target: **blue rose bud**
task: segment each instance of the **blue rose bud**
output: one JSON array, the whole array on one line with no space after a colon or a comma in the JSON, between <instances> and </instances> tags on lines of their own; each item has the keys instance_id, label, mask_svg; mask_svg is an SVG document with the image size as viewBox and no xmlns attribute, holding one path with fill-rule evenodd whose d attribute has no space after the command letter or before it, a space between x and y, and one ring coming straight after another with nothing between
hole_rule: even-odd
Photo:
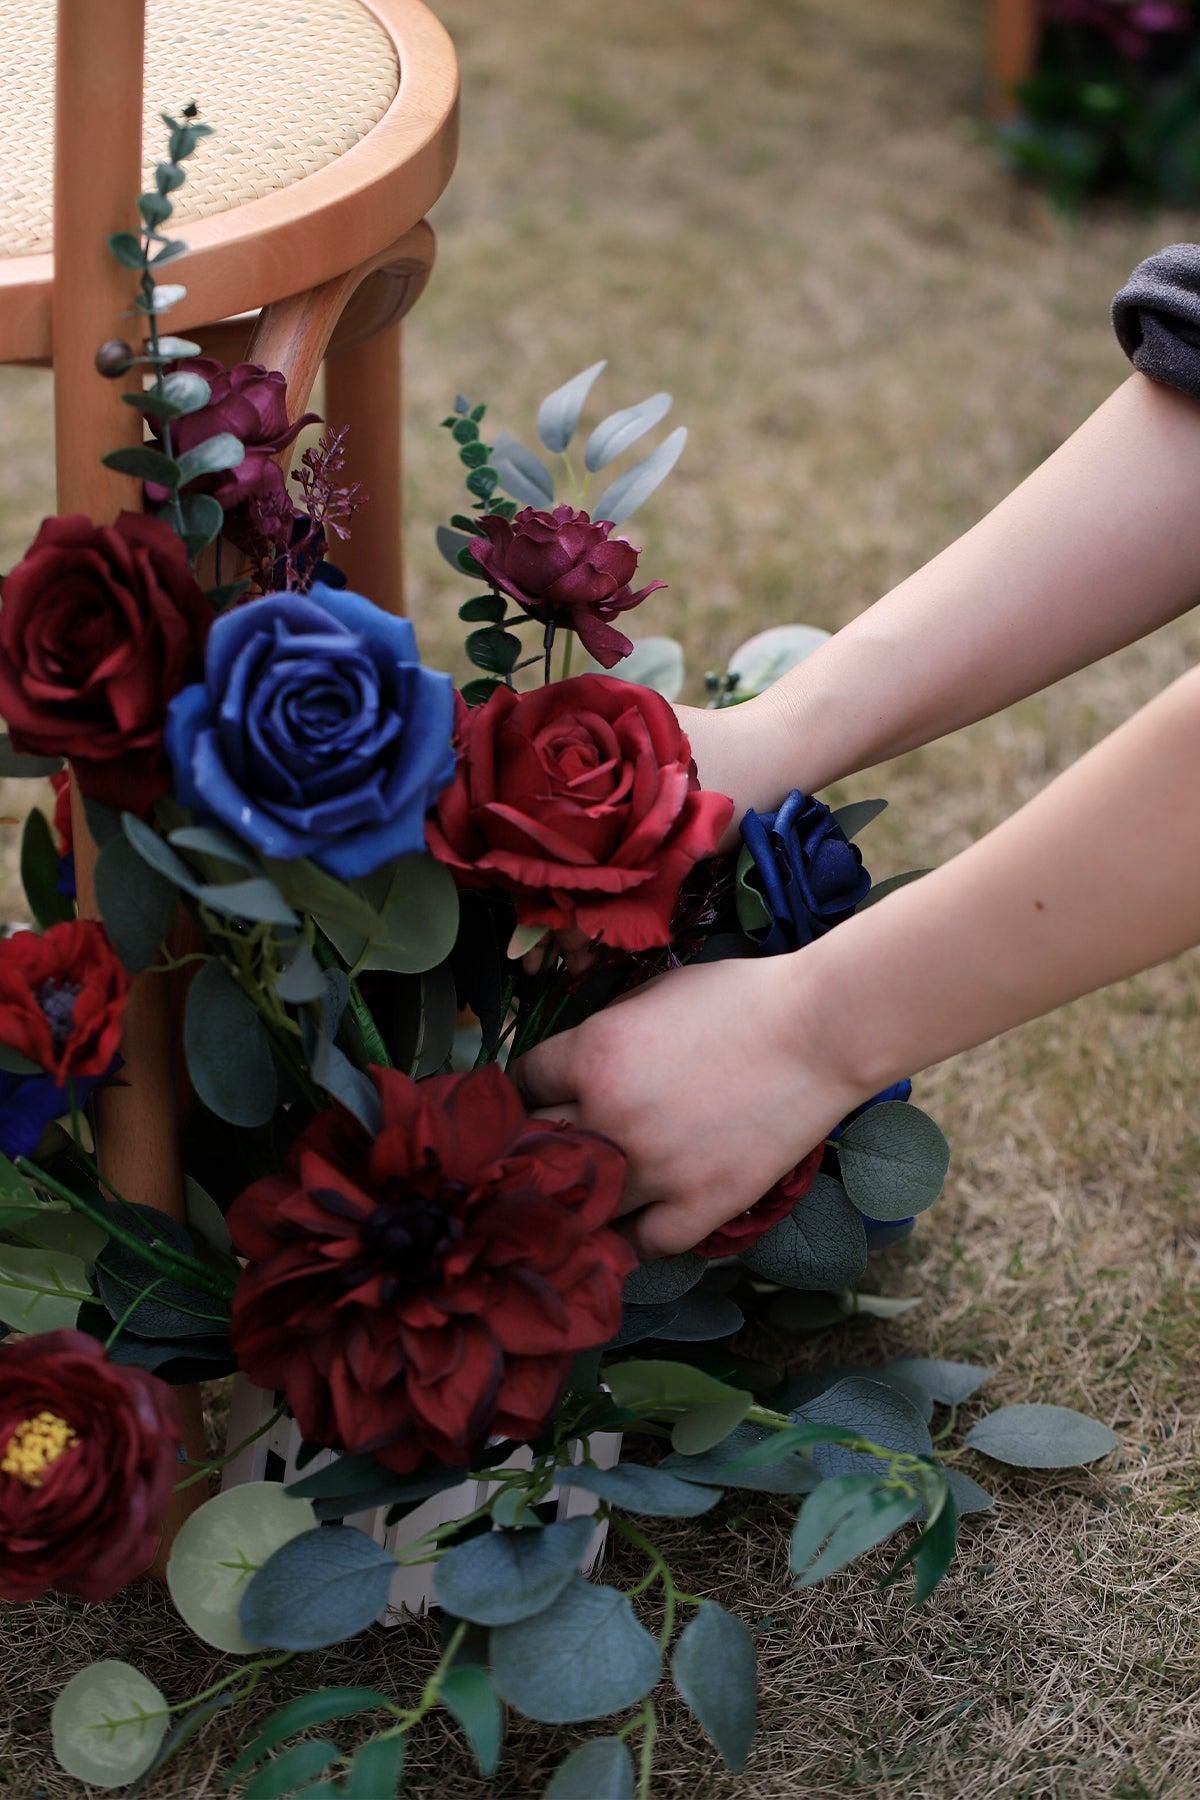
<instances>
[{"instance_id":1,"label":"blue rose bud","mask_svg":"<svg viewBox=\"0 0 1200 1800\"><path fill-rule=\"evenodd\" d=\"M381 610L360 595L317 584L307 596L280 592L236 608L218 618L208 639L204 681L181 692L171 704L166 735L179 801L198 817L221 821L238 837L271 859L310 858L340 879L357 879L396 857L424 850L424 814L454 773L452 679L421 667L411 623Z\"/></svg>"},{"instance_id":2,"label":"blue rose bud","mask_svg":"<svg viewBox=\"0 0 1200 1800\"><path fill-rule=\"evenodd\" d=\"M771 920L760 947L765 955L797 950L850 916L870 890L871 880L856 846L848 840L829 808L815 798L794 790L774 815L748 811L741 824L742 838L750 853Z\"/></svg>"}]
</instances>

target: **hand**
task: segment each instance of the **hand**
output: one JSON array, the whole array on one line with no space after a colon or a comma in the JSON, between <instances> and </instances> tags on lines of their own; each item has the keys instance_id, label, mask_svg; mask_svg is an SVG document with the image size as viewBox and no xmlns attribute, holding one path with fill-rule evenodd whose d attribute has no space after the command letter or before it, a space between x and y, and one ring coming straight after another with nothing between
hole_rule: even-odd
<instances>
[{"instance_id":1,"label":"hand","mask_svg":"<svg viewBox=\"0 0 1200 1800\"><path fill-rule=\"evenodd\" d=\"M807 1030L801 954L795 957L733 961L680 969L653 982L572 1030L549 1039L509 1067L528 1104L546 1116L568 1120L612 1138L626 1154L629 1166L623 1229L643 1259L687 1251L718 1227L754 1204L865 1097L825 1066L820 1037Z\"/></svg>"}]
</instances>

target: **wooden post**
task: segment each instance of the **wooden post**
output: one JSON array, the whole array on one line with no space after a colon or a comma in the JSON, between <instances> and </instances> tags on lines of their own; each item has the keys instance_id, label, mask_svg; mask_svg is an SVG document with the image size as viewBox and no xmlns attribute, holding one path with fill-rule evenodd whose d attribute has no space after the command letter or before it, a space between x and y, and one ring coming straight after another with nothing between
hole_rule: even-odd
<instances>
[{"instance_id":1,"label":"wooden post","mask_svg":"<svg viewBox=\"0 0 1200 1800\"><path fill-rule=\"evenodd\" d=\"M373 336L330 354L325 366L325 414L332 429L347 426L347 477L363 484L366 502L353 519L348 541L330 544L330 555L347 573L349 586L391 613L404 613L402 550L402 370L401 323L399 319Z\"/></svg>"},{"instance_id":2,"label":"wooden post","mask_svg":"<svg viewBox=\"0 0 1200 1800\"><path fill-rule=\"evenodd\" d=\"M1040 35L1040 0L988 0L989 11L988 26L989 56L991 75L991 110L998 119L1010 118L1018 109L1015 89L1033 74L1036 64Z\"/></svg>"}]
</instances>

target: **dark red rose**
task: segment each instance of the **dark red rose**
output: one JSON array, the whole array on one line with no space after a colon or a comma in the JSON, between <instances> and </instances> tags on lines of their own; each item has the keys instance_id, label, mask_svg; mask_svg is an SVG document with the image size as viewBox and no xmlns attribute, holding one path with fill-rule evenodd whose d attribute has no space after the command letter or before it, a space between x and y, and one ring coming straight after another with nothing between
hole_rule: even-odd
<instances>
[{"instance_id":1,"label":"dark red rose","mask_svg":"<svg viewBox=\"0 0 1200 1800\"><path fill-rule=\"evenodd\" d=\"M394 1070L371 1069L383 1103L383 1124L374 1142L344 1111L323 1113L300 1134L281 1173L257 1182L239 1197L228 1216L235 1246L249 1260L233 1301L233 1344L240 1366L257 1385L283 1391L306 1439L320 1445L373 1453L393 1470L410 1471L428 1455L450 1465L465 1465L489 1435L528 1439L554 1409L574 1355L603 1343L619 1329L622 1280L636 1259L623 1239L607 1228L621 1197L626 1165L615 1145L593 1133L527 1119L512 1083L491 1065L475 1073L414 1082Z\"/></svg>"},{"instance_id":2,"label":"dark red rose","mask_svg":"<svg viewBox=\"0 0 1200 1800\"><path fill-rule=\"evenodd\" d=\"M472 540L469 548L495 590L511 597L523 610L543 622L574 629L593 659L609 669L633 650L632 642L611 626L611 619L641 603L649 594L667 584L657 580L634 592L630 587L641 552L622 539L610 540L612 522L591 520L587 513L562 504L551 512L525 508L510 521L495 515L485 515L477 521L483 536Z\"/></svg>"},{"instance_id":3,"label":"dark red rose","mask_svg":"<svg viewBox=\"0 0 1200 1800\"><path fill-rule=\"evenodd\" d=\"M176 692L202 676L202 655L212 611L193 574L180 539L162 520L125 512L112 525L96 526L81 514L45 520L30 550L4 581L0 628L0 714L8 723L14 749L35 754L62 755L72 761L82 792L100 802L142 813L168 787L169 771L161 743L167 705Z\"/></svg>"},{"instance_id":4,"label":"dark red rose","mask_svg":"<svg viewBox=\"0 0 1200 1800\"><path fill-rule=\"evenodd\" d=\"M61 1330L0 1343L0 1599L28 1602L52 1588L93 1602L108 1599L149 1566L158 1550L161 1520L176 1481L182 1433L174 1395L164 1383L141 1369L110 1364L97 1340L74 1330Z\"/></svg>"},{"instance_id":5,"label":"dark red rose","mask_svg":"<svg viewBox=\"0 0 1200 1800\"><path fill-rule=\"evenodd\" d=\"M246 455L236 468L215 473L190 484L189 491L210 493L228 513L253 498L282 497L286 486L285 476L276 459L306 425L320 416L310 412L289 424L285 375L245 361L227 369L216 359L201 357L178 362L176 370L196 373L210 384L210 399L204 407L170 423L172 450L177 456L222 433L230 433L242 442ZM167 489L147 483L147 496L157 504L168 499ZM161 427L153 427L161 438Z\"/></svg>"},{"instance_id":6,"label":"dark red rose","mask_svg":"<svg viewBox=\"0 0 1200 1800\"><path fill-rule=\"evenodd\" d=\"M763 1198L716 1230L695 1246L695 1253L706 1258L735 1256L750 1247L791 1212L798 1201L807 1194L820 1170L824 1149L823 1144L814 1149L787 1175L780 1180Z\"/></svg>"},{"instance_id":7,"label":"dark red rose","mask_svg":"<svg viewBox=\"0 0 1200 1800\"><path fill-rule=\"evenodd\" d=\"M69 1078L106 1075L118 1052L130 982L101 925L93 921L76 920L53 925L42 935L26 930L0 942L0 1043L16 1050L53 1076L60 1086Z\"/></svg>"},{"instance_id":8,"label":"dark red rose","mask_svg":"<svg viewBox=\"0 0 1200 1800\"><path fill-rule=\"evenodd\" d=\"M732 800L700 789L687 740L669 703L651 689L603 676L582 676L522 694L500 687L478 709L459 708L459 764L455 779L442 793L426 828L429 847L465 887L502 888L515 896L519 923L561 929L577 926L589 939L632 952L669 943L671 914L683 879L697 860L713 852L732 813Z\"/></svg>"}]
</instances>

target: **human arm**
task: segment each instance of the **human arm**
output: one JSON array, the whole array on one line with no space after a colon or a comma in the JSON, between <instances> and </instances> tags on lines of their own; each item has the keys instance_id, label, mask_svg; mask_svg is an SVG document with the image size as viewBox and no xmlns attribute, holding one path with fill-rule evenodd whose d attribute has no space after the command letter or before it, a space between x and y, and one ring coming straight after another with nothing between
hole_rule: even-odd
<instances>
[{"instance_id":1,"label":"human arm","mask_svg":"<svg viewBox=\"0 0 1200 1800\"><path fill-rule=\"evenodd\" d=\"M791 955L683 969L532 1051L516 1068L530 1103L614 1137L630 1159L627 1230L642 1255L676 1254L755 1202L848 1112L883 1086L1200 942L1200 676L1200 669L1185 676L994 831L955 859Z\"/></svg>"},{"instance_id":2,"label":"human arm","mask_svg":"<svg viewBox=\"0 0 1200 1800\"><path fill-rule=\"evenodd\" d=\"M1200 600L1200 405L1184 394L1135 373L1056 452L976 526L836 634L821 649L757 699L722 711L681 710L704 785L735 797L735 823L749 807L769 812L792 787L811 792L998 711L1166 623Z\"/></svg>"}]
</instances>

